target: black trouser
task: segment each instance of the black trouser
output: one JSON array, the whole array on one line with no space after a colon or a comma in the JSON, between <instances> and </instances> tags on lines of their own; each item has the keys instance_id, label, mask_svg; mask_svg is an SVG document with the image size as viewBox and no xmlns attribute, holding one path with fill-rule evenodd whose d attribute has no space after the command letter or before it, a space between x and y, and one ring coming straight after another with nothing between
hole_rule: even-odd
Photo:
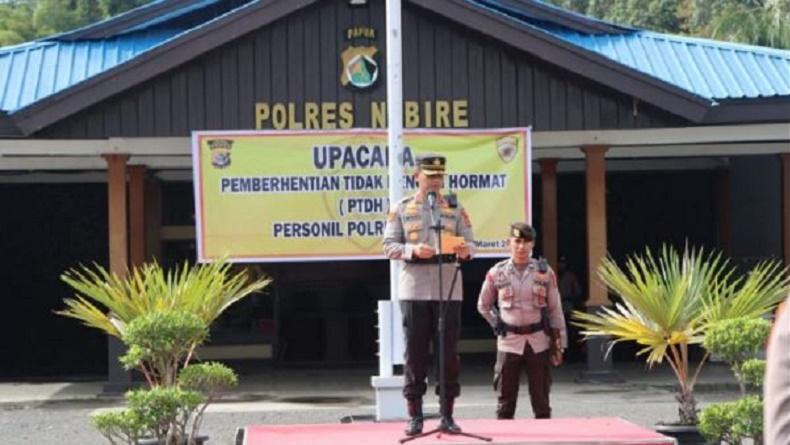
<instances>
[{"instance_id":1,"label":"black trouser","mask_svg":"<svg viewBox=\"0 0 790 445\"><path fill-rule=\"evenodd\" d=\"M535 354L527 341L523 355L516 354L499 351L497 355L497 361L495 366L494 387L498 395L497 419L512 419L515 414L522 368L526 371L531 404L535 418L551 418L551 411L549 397L551 382L549 356L548 350Z\"/></svg>"},{"instance_id":2,"label":"black trouser","mask_svg":"<svg viewBox=\"0 0 790 445\"><path fill-rule=\"evenodd\" d=\"M427 370L430 358L429 351L429 345L433 339L434 351L437 358L439 351L438 323L439 313L439 301L400 300L405 338L405 364L404 368L405 382L403 393L405 398L412 400L421 398L425 394L427 387L426 382ZM455 399L460 393L460 386L458 380L460 369L460 362L457 346L460 335L461 302L457 301L445 302L444 362L445 368L445 395L447 399ZM439 377L437 372L437 381L436 394L440 395Z\"/></svg>"}]
</instances>

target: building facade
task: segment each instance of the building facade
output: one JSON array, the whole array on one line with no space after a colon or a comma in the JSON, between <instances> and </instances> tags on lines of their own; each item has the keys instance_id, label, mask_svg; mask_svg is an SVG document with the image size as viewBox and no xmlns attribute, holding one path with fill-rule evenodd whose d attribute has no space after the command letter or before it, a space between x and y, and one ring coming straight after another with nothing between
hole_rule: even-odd
<instances>
[{"instance_id":1,"label":"building facade","mask_svg":"<svg viewBox=\"0 0 790 445\"><path fill-rule=\"evenodd\" d=\"M101 263L119 272L153 257L167 265L195 259L190 142L192 130L386 128L386 74L385 4L384 0L158 0L131 12L79 30L0 51L0 137L0 244L3 248L2 291L9 309L3 312L0 354L9 360L0 377L105 373L116 352L102 335L53 314L70 294L58 275L77 264ZM605 291L593 281L591 272L607 252L617 258L662 243L719 248L744 265L765 258L790 258L790 52L660 34L614 25L532 1L456 0L403 0L403 64L404 126L408 128L486 128L532 126L535 165L533 218L541 238L537 249L554 264L562 255L583 281L588 308L609 304ZM388 263L378 261L251 265L255 272L273 275L274 287L232 308L212 330L212 342L203 352L204 358L263 359L281 363L363 363L376 360L376 300L389 298ZM494 351L490 331L476 313L474 299L491 260L477 260L465 266L463 351Z\"/></svg>"}]
</instances>

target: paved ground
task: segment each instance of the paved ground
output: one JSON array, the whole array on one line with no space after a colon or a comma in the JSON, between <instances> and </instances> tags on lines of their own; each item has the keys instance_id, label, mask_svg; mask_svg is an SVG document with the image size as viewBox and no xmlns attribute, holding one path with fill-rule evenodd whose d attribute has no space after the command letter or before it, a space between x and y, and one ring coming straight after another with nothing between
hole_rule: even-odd
<instances>
[{"instance_id":1,"label":"paved ground","mask_svg":"<svg viewBox=\"0 0 790 445\"><path fill-rule=\"evenodd\" d=\"M332 423L350 415L354 421L365 421L374 415L375 395L369 384L374 369L267 369L242 372L239 386L225 401L210 407L202 430L211 437L210 444L232 444L236 428L253 424ZM102 382L28 384L0 383L0 443L5 445L28 444L104 444L103 438L91 428L89 418L91 413L97 410L124 406L121 399L99 397ZM670 421L676 419L676 403L673 396L674 377L668 369L646 370L641 363L616 365L625 382L615 384L581 383L576 381L583 371L582 365L563 366L555 372L552 401L555 416L618 416L647 428L660 421ZM490 366L465 363L462 375L463 393L457 404L457 417L463 427L463 418L488 418L493 416L495 401L490 383ZM701 405L737 397L736 383L727 368L717 364L709 364L704 368L696 392ZM522 393L517 417L531 417L527 395ZM438 409L435 397L426 398L426 412L435 413Z\"/></svg>"}]
</instances>

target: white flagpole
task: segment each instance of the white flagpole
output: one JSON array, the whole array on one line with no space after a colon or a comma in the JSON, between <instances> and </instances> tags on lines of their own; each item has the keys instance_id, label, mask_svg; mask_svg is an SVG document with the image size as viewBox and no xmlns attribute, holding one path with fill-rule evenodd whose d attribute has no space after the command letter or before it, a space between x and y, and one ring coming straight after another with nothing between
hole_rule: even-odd
<instances>
[{"instance_id":1,"label":"white flagpole","mask_svg":"<svg viewBox=\"0 0 790 445\"><path fill-rule=\"evenodd\" d=\"M402 77L401 0L386 0L386 11L387 111L388 134L389 196L390 207L395 204L402 198L402 129L403 112ZM400 419L406 418L405 403L402 397L403 376L393 376L394 352L403 348L395 348L396 343L402 341L401 330L396 328L401 324L396 320L400 313L398 305L398 279L401 265L400 261L390 260L390 301L379 301L379 376L372 377L372 384L376 391L376 416L378 421Z\"/></svg>"},{"instance_id":2,"label":"white flagpole","mask_svg":"<svg viewBox=\"0 0 790 445\"><path fill-rule=\"evenodd\" d=\"M389 155L388 159L389 173L389 202L391 206L397 203L402 198L403 192L401 181L403 174L402 162L403 118L402 65L401 12L401 0L388 0L386 12L387 18L387 83L388 139ZM390 260L390 299L393 305L397 304L398 298L399 282L398 278L400 269L402 266L401 261ZM393 314L399 314L400 310L394 310ZM398 341L400 339L394 339L393 344Z\"/></svg>"}]
</instances>

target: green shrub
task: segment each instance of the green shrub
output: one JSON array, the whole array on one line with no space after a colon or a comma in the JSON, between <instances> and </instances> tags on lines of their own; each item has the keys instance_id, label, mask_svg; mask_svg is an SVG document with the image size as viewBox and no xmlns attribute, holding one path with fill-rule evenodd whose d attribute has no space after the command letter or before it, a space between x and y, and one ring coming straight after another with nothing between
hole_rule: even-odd
<instances>
[{"instance_id":1,"label":"green shrub","mask_svg":"<svg viewBox=\"0 0 790 445\"><path fill-rule=\"evenodd\" d=\"M707 407L701 412L699 429L710 443L722 443L734 445L740 445L743 440L751 438L754 444L762 444L763 412L763 404L759 395L746 396L745 384L761 386L765 370L765 360L753 358L763 349L771 327L769 322L761 318L750 318L746 317L723 321L713 324L706 333L703 345L711 352L720 356L729 363L740 384L742 397L737 401L714 404Z\"/></svg>"},{"instance_id":2,"label":"green shrub","mask_svg":"<svg viewBox=\"0 0 790 445\"><path fill-rule=\"evenodd\" d=\"M732 444L732 426L735 420L735 402L725 402L710 405L704 408L700 414L698 429L709 443L716 443L723 442L728 444Z\"/></svg>"},{"instance_id":3,"label":"green shrub","mask_svg":"<svg viewBox=\"0 0 790 445\"><path fill-rule=\"evenodd\" d=\"M751 359L743 362L740 369L741 377L745 383L760 387L762 386L765 375L766 365L766 361L762 359Z\"/></svg>"},{"instance_id":4,"label":"green shrub","mask_svg":"<svg viewBox=\"0 0 790 445\"><path fill-rule=\"evenodd\" d=\"M128 410L103 412L92 415L92 422L94 426L111 444L115 445L122 443L133 445L137 443L138 439L149 433L148 427L139 414L140 413L126 409Z\"/></svg>"},{"instance_id":5,"label":"green shrub","mask_svg":"<svg viewBox=\"0 0 790 445\"><path fill-rule=\"evenodd\" d=\"M756 317L752 318L744 317L717 322L711 325L707 331L703 343L704 347L710 352L720 356L731 365L732 370L739 382L742 395L746 394L746 384L754 381L754 375L750 374L748 380L744 373L743 366L746 361L753 359L759 352L763 350L771 328L771 323L762 318Z\"/></svg>"},{"instance_id":6,"label":"green shrub","mask_svg":"<svg viewBox=\"0 0 790 445\"><path fill-rule=\"evenodd\" d=\"M178 382L179 386L185 389L198 391L210 398L215 395L222 393L233 387L237 386L238 380L234 371L221 363L213 362L196 364L189 365L180 371L178 378Z\"/></svg>"},{"instance_id":7,"label":"green shrub","mask_svg":"<svg viewBox=\"0 0 790 445\"><path fill-rule=\"evenodd\" d=\"M194 348L205 340L208 334L208 329L202 320L193 314L182 311L164 311L143 315L131 321L123 335L123 341L128 347L128 351L120 359L126 369L139 368L152 386L174 384L180 366L187 361Z\"/></svg>"},{"instance_id":8,"label":"green shrub","mask_svg":"<svg viewBox=\"0 0 790 445\"><path fill-rule=\"evenodd\" d=\"M706 333L703 344L708 351L721 357L729 363L739 363L753 357L763 349L771 328L771 323L762 318L737 318L729 320L725 320L712 324Z\"/></svg>"},{"instance_id":9,"label":"green shrub","mask_svg":"<svg viewBox=\"0 0 790 445\"><path fill-rule=\"evenodd\" d=\"M129 410L136 413L150 432L160 441L164 443L180 443L188 437L187 432L190 427L196 411L205 401L205 397L198 392L184 390L175 386L167 387L161 386L150 389L135 390L127 392L126 397L128 401Z\"/></svg>"},{"instance_id":10,"label":"green shrub","mask_svg":"<svg viewBox=\"0 0 790 445\"><path fill-rule=\"evenodd\" d=\"M750 438L755 439L755 443L761 443L763 428L763 402L759 396L754 395L741 398L733 404L735 404L734 410L735 414L734 423L732 427L732 437L739 440Z\"/></svg>"},{"instance_id":11,"label":"green shrub","mask_svg":"<svg viewBox=\"0 0 790 445\"><path fill-rule=\"evenodd\" d=\"M232 387L236 386L238 382L235 372L223 364L214 362L195 364L187 366L179 372L178 382L179 386L184 389L198 392L204 395L205 401L202 405L195 413L192 423L192 429L191 436L195 437L202 423L204 413L208 405L218 399L220 395Z\"/></svg>"}]
</instances>

